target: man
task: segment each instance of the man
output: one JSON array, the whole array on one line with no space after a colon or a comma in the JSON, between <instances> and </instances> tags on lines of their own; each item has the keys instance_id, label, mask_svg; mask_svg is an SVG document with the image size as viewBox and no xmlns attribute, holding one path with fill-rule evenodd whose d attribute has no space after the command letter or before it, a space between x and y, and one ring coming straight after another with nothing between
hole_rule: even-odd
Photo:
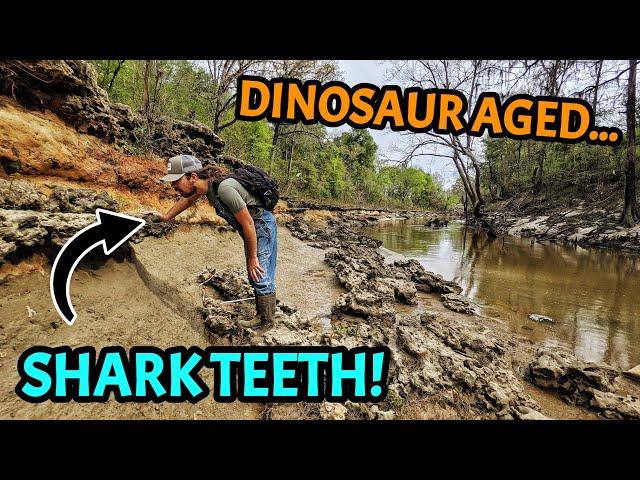
<instances>
[{"instance_id":1,"label":"man","mask_svg":"<svg viewBox=\"0 0 640 480\"><path fill-rule=\"evenodd\" d=\"M169 159L168 174L161 178L162 182L170 182L173 188L183 197L165 214L155 213L161 221L169 221L196 202L202 195L206 195L210 204L216 208L217 214L226 220L240 234L244 241L246 264L249 280L254 290L256 303L256 317L237 322L245 327L271 326L274 320L276 303L275 282L277 251L277 225L274 215L238 181L231 176L229 170L220 166L210 166L204 168L199 160L191 155L179 155Z\"/></svg>"}]
</instances>

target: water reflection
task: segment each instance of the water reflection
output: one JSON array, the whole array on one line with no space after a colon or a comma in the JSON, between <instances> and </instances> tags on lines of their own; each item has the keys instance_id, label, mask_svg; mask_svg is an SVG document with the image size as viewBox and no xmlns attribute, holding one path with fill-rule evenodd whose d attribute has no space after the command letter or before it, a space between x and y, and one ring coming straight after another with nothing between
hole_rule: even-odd
<instances>
[{"instance_id":1,"label":"water reflection","mask_svg":"<svg viewBox=\"0 0 640 480\"><path fill-rule=\"evenodd\" d=\"M381 240L386 248L419 260L427 269L459 283L467 295L480 305L485 314L504 319L516 330L527 335L533 340L550 346L562 344L571 348L577 356L587 361L604 361L624 369L640 364L640 256L610 251L592 250L547 243L532 243L529 239L514 237L492 239L457 224L444 228L434 229L413 221L389 222L370 228L367 233ZM527 319L532 312L553 317L557 323L553 325L542 325Z\"/></svg>"}]
</instances>

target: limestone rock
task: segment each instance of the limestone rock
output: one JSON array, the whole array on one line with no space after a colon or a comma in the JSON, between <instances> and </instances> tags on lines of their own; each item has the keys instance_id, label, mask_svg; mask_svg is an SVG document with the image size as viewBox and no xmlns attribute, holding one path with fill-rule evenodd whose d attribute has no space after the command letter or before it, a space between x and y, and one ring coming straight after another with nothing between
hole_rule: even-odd
<instances>
[{"instance_id":1,"label":"limestone rock","mask_svg":"<svg viewBox=\"0 0 640 480\"><path fill-rule=\"evenodd\" d=\"M462 290L460 286L454 282L444 280L442 276L428 271L415 259L405 259L403 260L396 260L394 263L396 270L403 273L406 277L416 283L417 289L421 291L448 294L450 293L459 294Z\"/></svg>"},{"instance_id":2,"label":"limestone rock","mask_svg":"<svg viewBox=\"0 0 640 480\"><path fill-rule=\"evenodd\" d=\"M216 288L223 296L227 300L231 300L251 297L255 296L253 290L246 278L239 269L229 269L221 271L207 266L204 271L199 274L199 281Z\"/></svg>"},{"instance_id":3,"label":"limestone rock","mask_svg":"<svg viewBox=\"0 0 640 480\"><path fill-rule=\"evenodd\" d=\"M555 320L552 318L544 315L536 314L531 314L527 317L531 320L541 323L555 323Z\"/></svg>"},{"instance_id":4,"label":"limestone rock","mask_svg":"<svg viewBox=\"0 0 640 480\"><path fill-rule=\"evenodd\" d=\"M75 189L59 187L55 187L50 197L47 209L55 212L72 213L94 213L97 208L100 208L113 211L118 211L118 203L105 192L99 192L89 189Z\"/></svg>"},{"instance_id":5,"label":"limestone rock","mask_svg":"<svg viewBox=\"0 0 640 480\"><path fill-rule=\"evenodd\" d=\"M472 315L475 313L475 307L473 303L468 299L464 296L453 293L449 293L447 294L442 294L441 296L444 306L449 309L457 312Z\"/></svg>"},{"instance_id":6,"label":"limestone rock","mask_svg":"<svg viewBox=\"0 0 640 480\"><path fill-rule=\"evenodd\" d=\"M395 299L400 302L409 305L416 305L417 301L416 297L417 291L414 283L405 280L390 278L383 278L378 280L378 282L393 289Z\"/></svg>"},{"instance_id":7,"label":"limestone rock","mask_svg":"<svg viewBox=\"0 0 640 480\"><path fill-rule=\"evenodd\" d=\"M95 215L85 214L69 214L42 212L38 212L30 210L10 210L0 209L0 263L4 262L4 257L8 254L20 250L31 251L35 249L46 250L62 245L79 230L95 221Z\"/></svg>"},{"instance_id":8,"label":"limestone rock","mask_svg":"<svg viewBox=\"0 0 640 480\"><path fill-rule=\"evenodd\" d=\"M367 318L378 319L393 318L395 314L393 307L389 303L384 301L378 294L361 290L356 290L342 295L337 299L332 311L335 313L347 313Z\"/></svg>"},{"instance_id":9,"label":"limestone rock","mask_svg":"<svg viewBox=\"0 0 640 480\"><path fill-rule=\"evenodd\" d=\"M320 406L320 415L323 420L345 420L347 412L347 408L343 404L337 403L323 402Z\"/></svg>"},{"instance_id":10,"label":"limestone rock","mask_svg":"<svg viewBox=\"0 0 640 480\"><path fill-rule=\"evenodd\" d=\"M640 400L630 395L620 395L610 392L604 392L597 390L593 390L593 397L590 402L590 406L599 411L603 417L611 419L640 419Z\"/></svg>"},{"instance_id":11,"label":"limestone rock","mask_svg":"<svg viewBox=\"0 0 640 480\"><path fill-rule=\"evenodd\" d=\"M43 194L31 183L27 181L19 179L10 179L8 180L0 178L0 208L6 209L29 210L40 210L44 209L47 203L47 197Z\"/></svg>"},{"instance_id":12,"label":"limestone rock","mask_svg":"<svg viewBox=\"0 0 640 480\"><path fill-rule=\"evenodd\" d=\"M640 418L640 401L635 397L627 395L621 395L617 393L614 381L620 372L605 364L586 363L567 353L541 349L534 360L529 366L529 376L533 384L546 389L555 390L569 403L589 408L598 412L606 418Z\"/></svg>"}]
</instances>

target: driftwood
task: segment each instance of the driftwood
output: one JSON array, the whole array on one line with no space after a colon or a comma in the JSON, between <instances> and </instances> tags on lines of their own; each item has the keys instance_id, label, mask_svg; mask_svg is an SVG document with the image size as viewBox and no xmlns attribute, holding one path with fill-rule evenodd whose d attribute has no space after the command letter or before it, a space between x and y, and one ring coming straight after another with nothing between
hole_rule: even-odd
<instances>
[{"instance_id":1,"label":"driftwood","mask_svg":"<svg viewBox=\"0 0 640 480\"><path fill-rule=\"evenodd\" d=\"M547 241L552 239L560 235L561 234L565 233L570 230L574 227L573 225L569 225L564 228L564 229L560 230L554 234L546 236L541 236L537 238L537 242L543 241ZM549 230L548 228L547 233Z\"/></svg>"}]
</instances>

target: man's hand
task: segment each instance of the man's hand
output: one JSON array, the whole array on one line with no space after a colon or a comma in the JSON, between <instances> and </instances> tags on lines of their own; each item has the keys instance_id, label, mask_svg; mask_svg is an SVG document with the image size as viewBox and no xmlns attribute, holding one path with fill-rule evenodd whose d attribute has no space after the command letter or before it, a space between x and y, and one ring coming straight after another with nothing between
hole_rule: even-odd
<instances>
[{"instance_id":1,"label":"man's hand","mask_svg":"<svg viewBox=\"0 0 640 480\"><path fill-rule=\"evenodd\" d=\"M259 281L265 273L264 269L260 265L257 257L252 257L247 260L247 270L250 277L254 281Z\"/></svg>"},{"instance_id":2,"label":"man's hand","mask_svg":"<svg viewBox=\"0 0 640 480\"><path fill-rule=\"evenodd\" d=\"M165 214L155 211L148 211L150 212L145 212L145 214L153 215L154 216L154 220L160 222L164 222L168 221L167 216L166 218Z\"/></svg>"}]
</instances>

